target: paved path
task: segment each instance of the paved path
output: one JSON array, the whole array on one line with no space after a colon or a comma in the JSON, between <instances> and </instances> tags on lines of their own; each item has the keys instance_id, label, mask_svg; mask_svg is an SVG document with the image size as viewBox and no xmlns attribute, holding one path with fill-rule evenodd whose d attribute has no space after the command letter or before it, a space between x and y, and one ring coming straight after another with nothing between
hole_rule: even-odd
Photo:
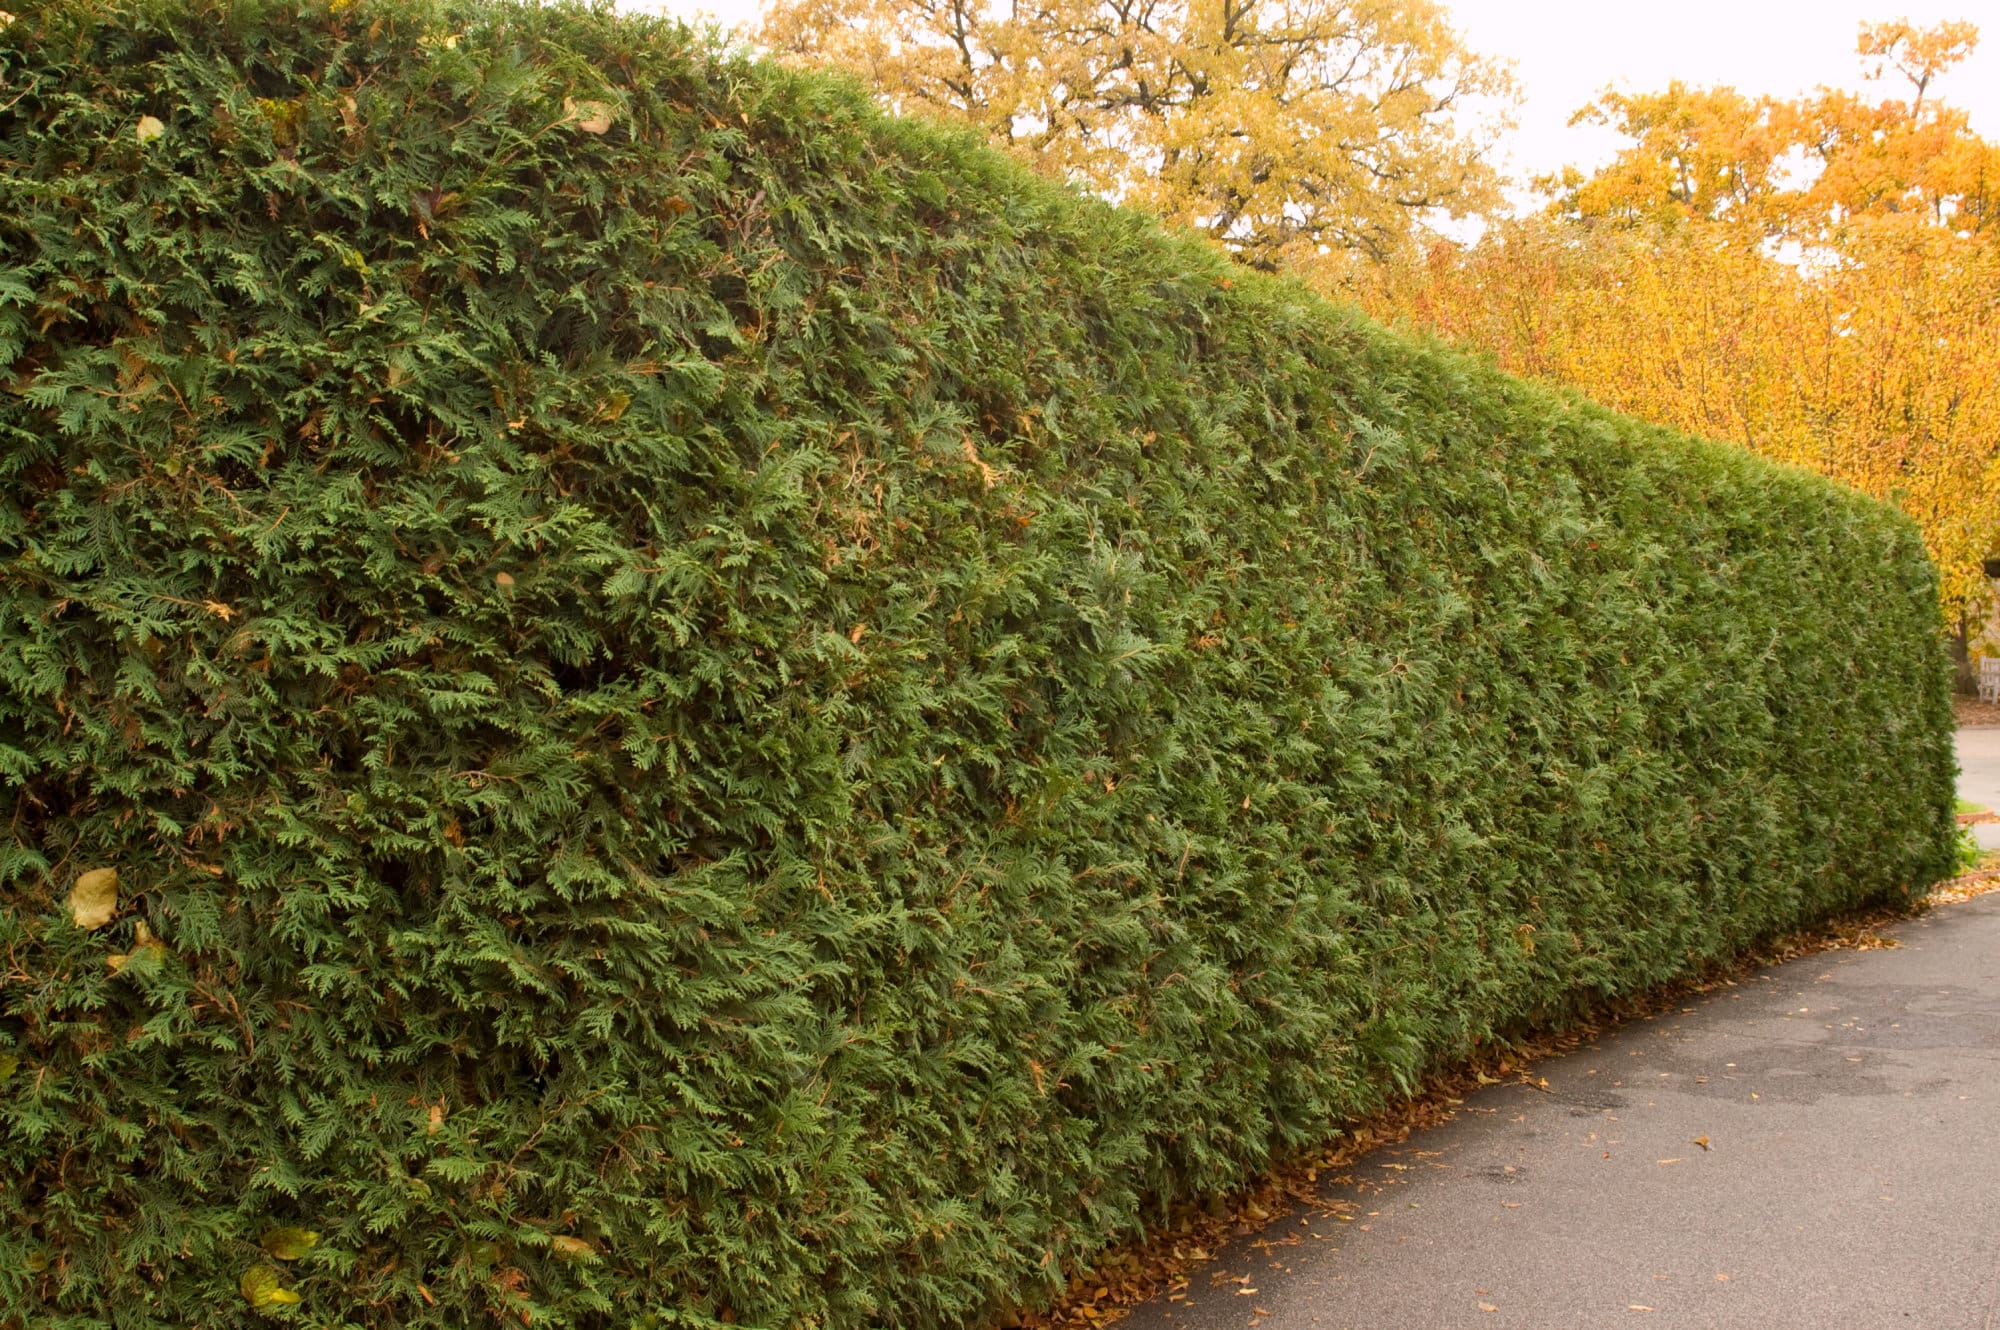
<instances>
[{"instance_id":1,"label":"paved path","mask_svg":"<svg viewBox=\"0 0 2000 1330\"><path fill-rule=\"evenodd\" d=\"M1958 786L1961 797L2000 813L2000 726L1990 727L1962 728L1957 731L1957 750L1961 771ZM2000 823L1985 823L1973 827L1975 837L1984 849L2000 848Z\"/></svg>"},{"instance_id":2,"label":"paved path","mask_svg":"<svg viewBox=\"0 0 2000 1330\"><path fill-rule=\"evenodd\" d=\"M1359 1329L1640 1327L1644 1330L1913 1327L2000 1330L2000 894L1949 907L1892 929L1900 948L1823 954L1779 966L1535 1068L1549 1088L1509 1083L1472 1095L1453 1120L1367 1157L1314 1208L1285 1216L1195 1273L1179 1301L1158 1300L1138 1310L1119 1330Z\"/></svg>"}]
</instances>

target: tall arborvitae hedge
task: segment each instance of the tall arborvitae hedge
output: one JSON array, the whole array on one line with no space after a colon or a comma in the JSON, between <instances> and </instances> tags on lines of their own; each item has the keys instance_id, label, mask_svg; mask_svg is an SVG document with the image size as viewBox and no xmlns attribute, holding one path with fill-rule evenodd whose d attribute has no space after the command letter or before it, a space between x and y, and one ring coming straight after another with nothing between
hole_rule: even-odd
<instances>
[{"instance_id":1,"label":"tall arborvitae hedge","mask_svg":"<svg viewBox=\"0 0 2000 1330\"><path fill-rule=\"evenodd\" d=\"M1033 181L962 137L880 117L857 90L728 57L662 22L529 4L67 0L23 5L0 41L0 1070L0 1326L535 1326L975 1326L1037 1297L1102 1243L1321 1138L1484 1036L1674 977L1780 928L1923 886L1950 867L1952 756L1929 565L1903 517L1805 474L1648 428L1398 337L1131 215Z\"/></svg>"}]
</instances>

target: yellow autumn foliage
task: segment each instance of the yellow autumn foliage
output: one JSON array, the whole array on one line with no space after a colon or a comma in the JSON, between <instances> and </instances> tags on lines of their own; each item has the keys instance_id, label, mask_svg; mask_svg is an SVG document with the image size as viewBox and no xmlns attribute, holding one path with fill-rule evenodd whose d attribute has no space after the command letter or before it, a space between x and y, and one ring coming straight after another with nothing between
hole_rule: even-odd
<instances>
[{"instance_id":1,"label":"yellow autumn foliage","mask_svg":"<svg viewBox=\"0 0 2000 1330\"><path fill-rule=\"evenodd\" d=\"M1965 24L1920 30L1901 23L1863 26L1858 49L1875 74L1906 79L1905 94L1875 100L1824 89L1790 102L1676 85L1659 94L1608 94L1580 114L1620 128L1629 145L1603 170L1544 182L1555 195L1547 213L1497 226L1472 246L1435 245L1426 257L1366 271L1321 265L1320 280L1350 290L1377 314L1488 352L1513 371L1574 386L1616 408L1814 469L1899 506L1918 520L1941 571L1947 617L1980 616L1992 596L1981 562L2000 545L2000 152L1971 131L1963 113L1935 99L1933 83L1969 51L1978 34Z\"/></svg>"},{"instance_id":2,"label":"yellow autumn foliage","mask_svg":"<svg viewBox=\"0 0 2000 1330\"><path fill-rule=\"evenodd\" d=\"M1477 214L1498 201L1498 178L1486 159L1512 88L1505 69L1468 51L1435 0L1045 0L990 6L954 0L773 0L759 38L793 63L843 66L859 74L892 107L971 125L1034 168L1209 233L1258 266L1268 267L1331 251L1385 258L1438 217ZM1467 114L1484 99L1488 114Z\"/></svg>"}]
</instances>

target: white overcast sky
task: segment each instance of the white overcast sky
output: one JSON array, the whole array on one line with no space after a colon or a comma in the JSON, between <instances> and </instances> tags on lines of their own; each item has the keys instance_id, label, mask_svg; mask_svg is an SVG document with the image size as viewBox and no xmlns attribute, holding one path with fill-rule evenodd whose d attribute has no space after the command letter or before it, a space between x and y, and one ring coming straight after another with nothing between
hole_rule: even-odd
<instances>
[{"instance_id":1,"label":"white overcast sky","mask_svg":"<svg viewBox=\"0 0 2000 1330\"><path fill-rule=\"evenodd\" d=\"M1859 23L1905 17L1922 25L1952 18L1978 23L1984 39L1973 57L1946 77L1937 90L1944 99L1967 110L1978 133L2000 139L2000 0L1597 0L1446 0L1471 49L1513 61L1523 97L1517 128L1503 144L1503 166L1519 178L1552 172L1569 163L1588 167L1606 160L1619 140L1609 130L1567 126L1568 116L1608 85L1639 91L1658 89L1675 77L1694 85L1729 85L1751 94L1793 95L1821 84L1863 89L1854 43ZM623 0L630 5L742 25L754 19L760 0Z\"/></svg>"}]
</instances>

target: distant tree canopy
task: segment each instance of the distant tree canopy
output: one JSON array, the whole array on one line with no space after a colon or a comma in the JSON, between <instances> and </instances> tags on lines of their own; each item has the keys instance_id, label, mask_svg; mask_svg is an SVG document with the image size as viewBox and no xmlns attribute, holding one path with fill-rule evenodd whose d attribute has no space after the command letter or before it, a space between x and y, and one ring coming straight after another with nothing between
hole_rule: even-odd
<instances>
[{"instance_id":1,"label":"distant tree canopy","mask_svg":"<svg viewBox=\"0 0 2000 1330\"><path fill-rule=\"evenodd\" d=\"M1692 88L1675 81L1662 93L1607 92L1572 119L1614 127L1632 140L1611 164L1587 176L1573 168L1545 184L1555 195L1559 216L1631 223L1695 220L1735 223L1774 236L1807 242L1826 240L1859 220L1905 218L1993 237L2000 225L2000 150L1971 132L1966 113L1929 95L1937 79L1966 58L1977 44L1978 29L1963 22L1922 29L1900 22L1862 25L1857 48L1871 81L1901 74L1909 95L1875 100L1828 87L1791 100L1747 96L1731 88Z\"/></svg>"},{"instance_id":2,"label":"distant tree canopy","mask_svg":"<svg viewBox=\"0 0 2000 1330\"><path fill-rule=\"evenodd\" d=\"M1968 23L1918 28L1903 22L1863 25L1857 48L1867 75L1896 89L1877 99L1826 88L1789 100L1671 84L1664 93L1606 93L1577 117L1618 128L1630 141L1609 165L1589 174L1572 169L1540 183L1551 199L1545 213L1496 225L1473 245L1434 244L1427 257L1331 273L1383 318L1430 328L1528 375L1569 383L1620 409L1812 468L1900 506L1918 520L1942 572L1945 609L1952 618L1976 612L1991 599L1980 561L2000 543L2000 147L1972 132L1965 113L1938 98L1936 83L1971 52L1979 35Z\"/></svg>"},{"instance_id":3,"label":"distant tree canopy","mask_svg":"<svg viewBox=\"0 0 2000 1330\"><path fill-rule=\"evenodd\" d=\"M1470 114L1474 99L1507 98L1512 88L1504 69L1469 52L1434 0L998 0L774 0L760 36L768 46L796 62L841 64L862 74L892 106L968 123L1032 165L1209 233L1261 268L1331 252L1387 258L1436 216L1467 217L1498 202L1498 177L1486 157L1499 125Z\"/></svg>"}]
</instances>

